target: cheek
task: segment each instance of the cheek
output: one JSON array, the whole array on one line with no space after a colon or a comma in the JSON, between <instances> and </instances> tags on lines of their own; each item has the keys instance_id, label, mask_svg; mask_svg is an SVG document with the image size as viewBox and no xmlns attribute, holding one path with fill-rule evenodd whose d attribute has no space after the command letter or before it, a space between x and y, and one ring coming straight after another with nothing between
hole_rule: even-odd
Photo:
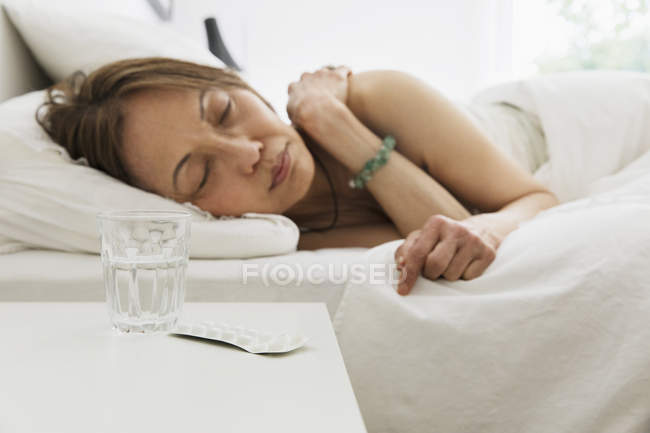
<instances>
[{"instance_id":1,"label":"cheek","mask_svg":"<svg viewBox=\"0 0 650 433\"><path fill-rule=\"evenodd\" d=\"M303 146L296 155L296 164L294 168L295 183L297 184L298 189L303 189L305 193L312 181L316 168L315 166L316 162L313 158L308 150Z\"/></svg>"}]
</instances>

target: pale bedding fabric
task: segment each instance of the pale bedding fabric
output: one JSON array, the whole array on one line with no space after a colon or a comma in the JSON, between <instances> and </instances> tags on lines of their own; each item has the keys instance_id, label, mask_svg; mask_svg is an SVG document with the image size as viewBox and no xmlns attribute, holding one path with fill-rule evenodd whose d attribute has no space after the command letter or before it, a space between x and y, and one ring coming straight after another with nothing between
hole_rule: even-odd
<instances>
[{"instance_id":1,"label":"pale bedding fabric","mask_svg":"<svg viewBox=\"0 0 650 433\"><path fill-rule=\"evenodd\" d=\"M540 120L536 114L528 112L518 107L502 102L494 102L488 103L475 102L457 104L469 117L490 139L493 143L530 173L537 171L548 159L547 144Z\"/></svg>"},{"instance_id":2,"label":"pale bedding fabric","mask_svg":"<svg viewBox=\"0 0 650 433\"><path fill-rule=\"evenodd\" d=\"M328 248L314 251L298 251L294 253L262 258L210 260L204 259L191 259L186 274L186 302L324 302L332 316L337 308L352 265L363 262L362 257L367 248ZM84 254L47 250L30 250L0 256L0 301L105 301L100 257L94 254ZM245 265L257 266L249 268L247 282L243 280ZM332 276L326 285L320 283L330 272ZM252 273L259 270L257 277Z\"/></svg>"},{"instance_id":3,"label":"pale bedding fabric","mask_svg":"<svg viewBox=\"0 0 650 433\"><path fill-rule=\"evenodd\" d=\"M549 158L534 174L559 195L564 203L537 215L509 235L500 246L495 260L480 278L468 281L430 281L420 276L411 294L401 298L390 284L348 283L334 321L339 343L369 432L593 433L604 432L646 433L650 431L650 152L650 77L643 74L569 74L507 85L482 95L484 102L515 102L539 115L547 141ZM392 241L365 252L366 266L394 264L394 252L401 241Z\"/></svg>"},{"instance_id":4,"label":"pale bedding fabric","mask_svg":"<svg viewBox=\"0 0 650 433\"><path fill-rule=\"evenodd\" d=\"M539 170L544 174L542 168L547 168L548 154L546 141L539 117L535 114L524 110L519 107L503 102L475 102L469 103L459 102L455 105L463 111L474 124L489 138L491 143L501 150L505 155L533 175ZM482 212L479 208L469 208L470 213L474 215Z\"/></svg>"},{"instance_id":5,"label":"pale bedding fabric","mask_svg":"<svg viewBox=\"0 0 650 433\"><path fill-rule=\"evenodd\" d=\"M38 142L18 139L0 129L0 150L8 162L5 168L0 160L0 255L28 249L55 249L65 251L99 253L99 238L96 220L96 213L108 210L132 209L185 210L192 214L190 257L195 258L245 258L295 252L299 235L298 226L284 215L248 212L237 218L224 216L217 218L189 203L180 204L168 199L129 186L83 164L69 164L57 156L63 149L50 143L43 145L53 150L36 151L30 148Z\"/></svg>"},{"instance_id":6,"label":"pale bedding fabric","mask_svg":"<svg viewBox=\"0 0 650 433\"><path fill-rule=\"evenodd\" d=\"M650 148L650 74L644 73L613 71L580 71L543 76L533 79L510 82L487 89L476 96L472 103L507 102L539 116L546 140L549 158L536 172L534 176L551 188L562 202L578 199L589 193L591 184L604 176L615 173L628 165Z\"/></svg>"},{"instance_id":7,"label":"pale bedding fabric","mask_svg":"<svg viewBox=\"0 0 650 433\"><path fill-rule=\"evenodd\" d=\"M322 287L277 287L265 291L263 285L250 292L226 278L222 286L212 284L213 279L239 270L222 271L215 263L244 261L193 261L200 295L193 299L191 278L187 297L193 300L267 300L324 299L334 316L334 325L347 368L369 432L510 432L543 433L650 432L650 199L650 83L647 74L570 74L507 84L480 94L476 103L508 102L538 116L544 132L548 160L540 151L539 137L511 154L566 202L523 224L502 243L496 259L480 278L469 281L430 281L420 277L409 297L398 296L390 285L345 282L329 291ZM0 258L0 293L11 294L7 282L22 288L56 275L64 288L78 263L57 258L44 267L35 260L8 262L9 255ZM350 257L337 256L344 262L353 260L369 266L393 263L393 252L402 241L393 241ZM504 150L520 145L521 128L497 133L489 123L483 125ZM22 270L23 283L13 271L29 262L32 267ZM291 263L287 255L258 261L280 260ZM527 114L523 131L535 123Z\"/></svg>"}]
</instances>

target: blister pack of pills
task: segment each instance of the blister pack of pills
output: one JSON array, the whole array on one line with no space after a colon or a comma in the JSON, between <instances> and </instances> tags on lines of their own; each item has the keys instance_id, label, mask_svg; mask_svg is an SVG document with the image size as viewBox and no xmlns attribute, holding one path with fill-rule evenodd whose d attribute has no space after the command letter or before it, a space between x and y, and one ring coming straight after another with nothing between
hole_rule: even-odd
<instances>
[{"instance_id":1,"label":"blister pack of pills","mask_svg":"<svg viewBox=\"0 0 650 433\"><path fill-rule=\"evenodd\" d=\"M220 341L234 345L243 349L251 353L261 354L262 353L280 353L289 352L303 346L309 339L302 335L283 333L277 333L275 334L239 326L235 326L225 323L217 323L206 321L197 323L180 322L172 332L173 334L186 335Z\"/></svg>"}]
</instances>

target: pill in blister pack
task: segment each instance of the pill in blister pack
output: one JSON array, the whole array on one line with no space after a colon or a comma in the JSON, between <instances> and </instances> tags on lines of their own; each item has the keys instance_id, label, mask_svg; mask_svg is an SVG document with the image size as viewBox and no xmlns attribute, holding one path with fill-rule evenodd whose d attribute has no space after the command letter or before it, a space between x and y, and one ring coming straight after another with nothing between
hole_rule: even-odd
<instances>
[{"instance_id":1,"label":"pill in blister pack","mask_svg":"<svg viewBox=\"0 0 650 433\"><path fill-rule=\"evenodd\" d=\"M226 323L220 323L216 324L208 321L197 323L193 323L183 322L179 323L173 331L174 334L185 335L215 340L225 342L239 347L251 353L280 353L289 352L303 346L309 338L299 335L284 333L274 334L260 331L255 329L245 328L238 326L232 326Z\"/></svg>"}]
</instances>

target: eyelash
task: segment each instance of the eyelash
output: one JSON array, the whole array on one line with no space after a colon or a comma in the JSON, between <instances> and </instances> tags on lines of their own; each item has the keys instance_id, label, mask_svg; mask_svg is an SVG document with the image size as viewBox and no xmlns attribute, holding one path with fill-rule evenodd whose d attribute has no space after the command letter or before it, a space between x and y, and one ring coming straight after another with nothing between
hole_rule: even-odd
<instances>
[{"instance_id":1,"label":"eyelash","mask_svg":"<svg viewBox=\"0 0 650 433\"><path fill-rule=\"evenodd\" d=\"M204 171L204 175L199 187L194 195L196 196L200 194L203 190L203 189L209 178L209 173L212 167L213 162L213 158L209 158L211 159L207 159L204 165L205 169ZM220 126L224 121L228 119L230 115L232 100L233 99L229 98L225 109L219 121Z\"/></svg>"},{"instance_id":2,"label":"eyelash","mask_svg":"<svg viewBox=\"0 0 650 433\"><path fill-rule=\"evenodd\" d=\"M194 195L197 196L202 192L209 178L209 174L211 170L213 162L213 158L208 158L210 159L207 159L204 165L205 169L203 178L199 186L199 187Z\"/></svg>"},{"instance_id":3,"label":"eyelash","mask_svg":"<svg viewBox=\"0 0 650 433\"><path fill-rule=\"evenodd\" d=\"M222 125L225 120L229 117L231 109L231 98L229 98L225 109L220 119L219 124Z\"/></svg>"}]
</instances>

